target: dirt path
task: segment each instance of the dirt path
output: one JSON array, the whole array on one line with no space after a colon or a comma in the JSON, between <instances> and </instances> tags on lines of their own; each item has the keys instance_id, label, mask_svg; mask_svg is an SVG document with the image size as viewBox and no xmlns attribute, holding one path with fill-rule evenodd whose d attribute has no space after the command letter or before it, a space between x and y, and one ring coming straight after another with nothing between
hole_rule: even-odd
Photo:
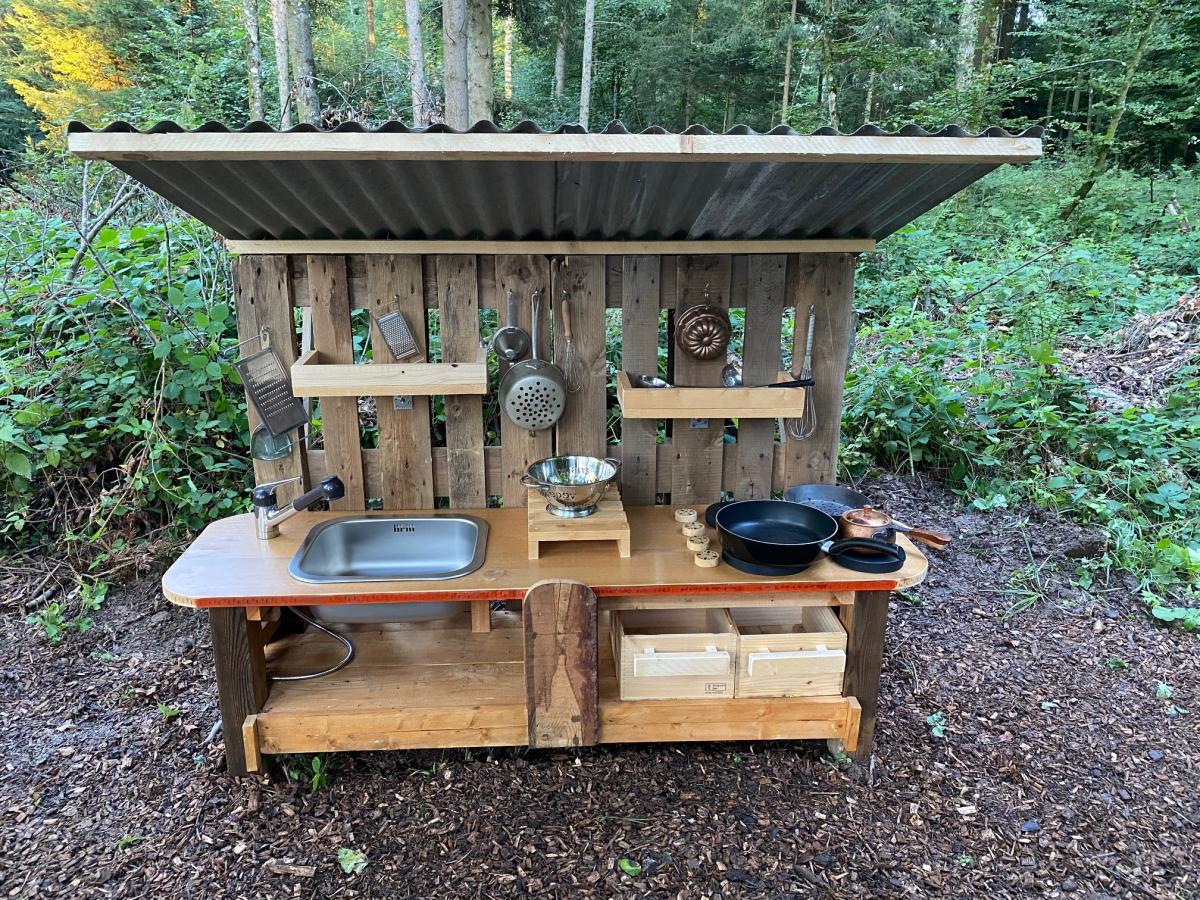
<instances>
[{"instance_id":1,"label":"dirt path","mask_svg":"<svg viewBox=\"0 0 1200 900\"><path fill-rule=\"evenodd\" d=\"M221 742L205 743L216 713L209 644L201 616L165 604L152 577L111 596L92 631L51 649L22 622L22 599L8 597L0 612L0 652L5 660L0 788L0 885L9 897L483 897L538 896L775 897L983 896L1200 897L1200 639L1152 624L1124 582L1088 594L1072 583L1079 555L1097 551L1091 536L1044 513L959 514L950 494L892 479L868 485L868 493L892 492L906 519L948 524L957 542L935 559L929 582L892 606L875 758L869 767L834 762L821 745L772 743L598 747L581 752L463 751L349 754L329 757L329 785L313 792L308 777L235 780L223 774ZM1044 596L1006 622L1001 617L1018 596L985 589L1033 584L1028 573L1040 568ZM366 870L347 876L338 866L339 847L365 852ZM160 701L182 710L171 722L158 712Z\"/></svg>"}]
</instances>

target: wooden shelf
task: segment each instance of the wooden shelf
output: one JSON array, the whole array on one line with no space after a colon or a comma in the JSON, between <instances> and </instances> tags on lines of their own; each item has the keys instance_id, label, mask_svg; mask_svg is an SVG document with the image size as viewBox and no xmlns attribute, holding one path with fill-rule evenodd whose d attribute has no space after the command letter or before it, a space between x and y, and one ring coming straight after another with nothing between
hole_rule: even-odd
<instances>
[{"instance_id":1,"label":"wooden shelf","mask_svg":"<svg viewBox=\"0 0 1200 900\"><path fill-rule=\"evenodd\" d=\"M308 753L333 751L527 745L528 733L523 634L519 613L494 612L491 632L472 633L468 615L424 625L364 626L348 632L356 645L356 660L338 673L309 681L272 682L266 702L244 729L258 753ZM859 703L852 697L755 698L710 700L620 701L605 618L601 618L599 645L600 742L748 740L838 738L853 747L858 735ZM327 637L313 632L285 637L267 648L267 670L274 675L313 671L336 662L342 650Z\"/></svg>"},{"instance_id":2,"label":"wooden shelf","mask_svg":"<svg viewBox=\"0 0 1200 900\"><path fill-rule=\"evenodd\" d=\"M625 371L617 371L617 397L624 419L726 418L753 419L794 418L803 415L806 388L738 387L734 388L712 387L637 388L632 386ZM779 372L779 381L795 378L788 372Z\"/></svg>"},{"instance_id":3,"label":"wooden shelf","mask_svg":"<svg viewBox=\"0 0 1200 900\"><path fill-rule=\"evenodd\" d=\"M488 390L487 380L486 349L480 346L478 360L473 363L392 363L342 364L322 363L319 350L310 350L300 356L291 368L292 391L296 397L324 397L466 395L485 395Z\"/></svg>"}]
</instances>

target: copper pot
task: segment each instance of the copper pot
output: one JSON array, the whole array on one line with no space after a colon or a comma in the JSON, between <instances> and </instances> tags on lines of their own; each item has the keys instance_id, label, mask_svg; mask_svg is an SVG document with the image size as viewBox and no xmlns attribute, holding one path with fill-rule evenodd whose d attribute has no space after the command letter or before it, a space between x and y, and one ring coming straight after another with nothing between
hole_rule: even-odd
<instances>
[{"instance_id":1,"label":"copper pot","mask_svg":"<svg viewBox=\"0 0 1200 900\"><path fill-rule=\"evenodd\" d=\"M891 544L896 543L896 531L892 517L870 507L866 507L859 509L850 509L838 516L838 538L857 538L878 540Z\"/></svg>"},{"instance_id":2,"label":"copper pot","mask_svg":"<svg viewBox=\"0 0 1200 900\"><path fill-rule=\"evenodd\" d=\"M929 528L915 528L898 522L882 511L867 506L862 508L846 510L838 516L839 528L838 538L871 538L895 544L896 532L903 532L912 540L936 549L945 549L951 541L949 533Z\"/></svg>"}]
</instances>

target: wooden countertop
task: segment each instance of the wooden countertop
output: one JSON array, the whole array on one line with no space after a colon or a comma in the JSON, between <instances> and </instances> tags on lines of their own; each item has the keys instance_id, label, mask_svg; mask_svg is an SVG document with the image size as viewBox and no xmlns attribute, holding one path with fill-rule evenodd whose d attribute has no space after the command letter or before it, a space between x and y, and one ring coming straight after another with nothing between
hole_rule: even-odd
<instances>
[{"instance_id":1,"label":"wooden countertop","mask_svg":"<svg viewBox=\"0 0 1200 900\"><path fill-rule=\"evenodd\" d=\"M490 526L484 566L467 576L447 581L395 581L313 584L297 581L288 574L288 564L306 533L319 522L346 516L344 512L301 512L282 524L277 538L260 542L255 536L253 515L244 514L221 519L208 526L163 576L163 594L174 604L199 608L445 600L468 601L521 599L533 584L549 578L575 579L588 585L600 596L873 590L888 590L912 586L923 580L928 564L925 556L901 535L899 539L909 556L902 570L885 575L862 574L845 569L824 558L800 575L778 578L747 575L723 563L715 568L696 567L670 507L628 507L633 555L621 559L613 541L543 544L541 559L528 560L526 512L525 508L365 513L369 515L470 515L486 520Z\"/></svg>"}]
</instances>

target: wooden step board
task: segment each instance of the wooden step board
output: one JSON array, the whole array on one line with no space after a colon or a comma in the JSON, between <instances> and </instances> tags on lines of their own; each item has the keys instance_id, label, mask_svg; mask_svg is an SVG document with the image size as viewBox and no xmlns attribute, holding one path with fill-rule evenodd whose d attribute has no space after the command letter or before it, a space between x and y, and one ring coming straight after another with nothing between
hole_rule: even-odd
<instances>
[{"instance_id":1,"label":"wooden step board","mask_svg":"<svg viewBox=\"0 0 1200 900\"><path fill-rule=\"evenodd\" d=\"M612 489L592 516L573 519L555 516L547 511L546 502L536 489L528 489L528 553L531 560L539 559L540 543L571 541L616 541L619 557L628 558L631 554L630 527L620 496Z\"/></svg>"}]
</instances>

